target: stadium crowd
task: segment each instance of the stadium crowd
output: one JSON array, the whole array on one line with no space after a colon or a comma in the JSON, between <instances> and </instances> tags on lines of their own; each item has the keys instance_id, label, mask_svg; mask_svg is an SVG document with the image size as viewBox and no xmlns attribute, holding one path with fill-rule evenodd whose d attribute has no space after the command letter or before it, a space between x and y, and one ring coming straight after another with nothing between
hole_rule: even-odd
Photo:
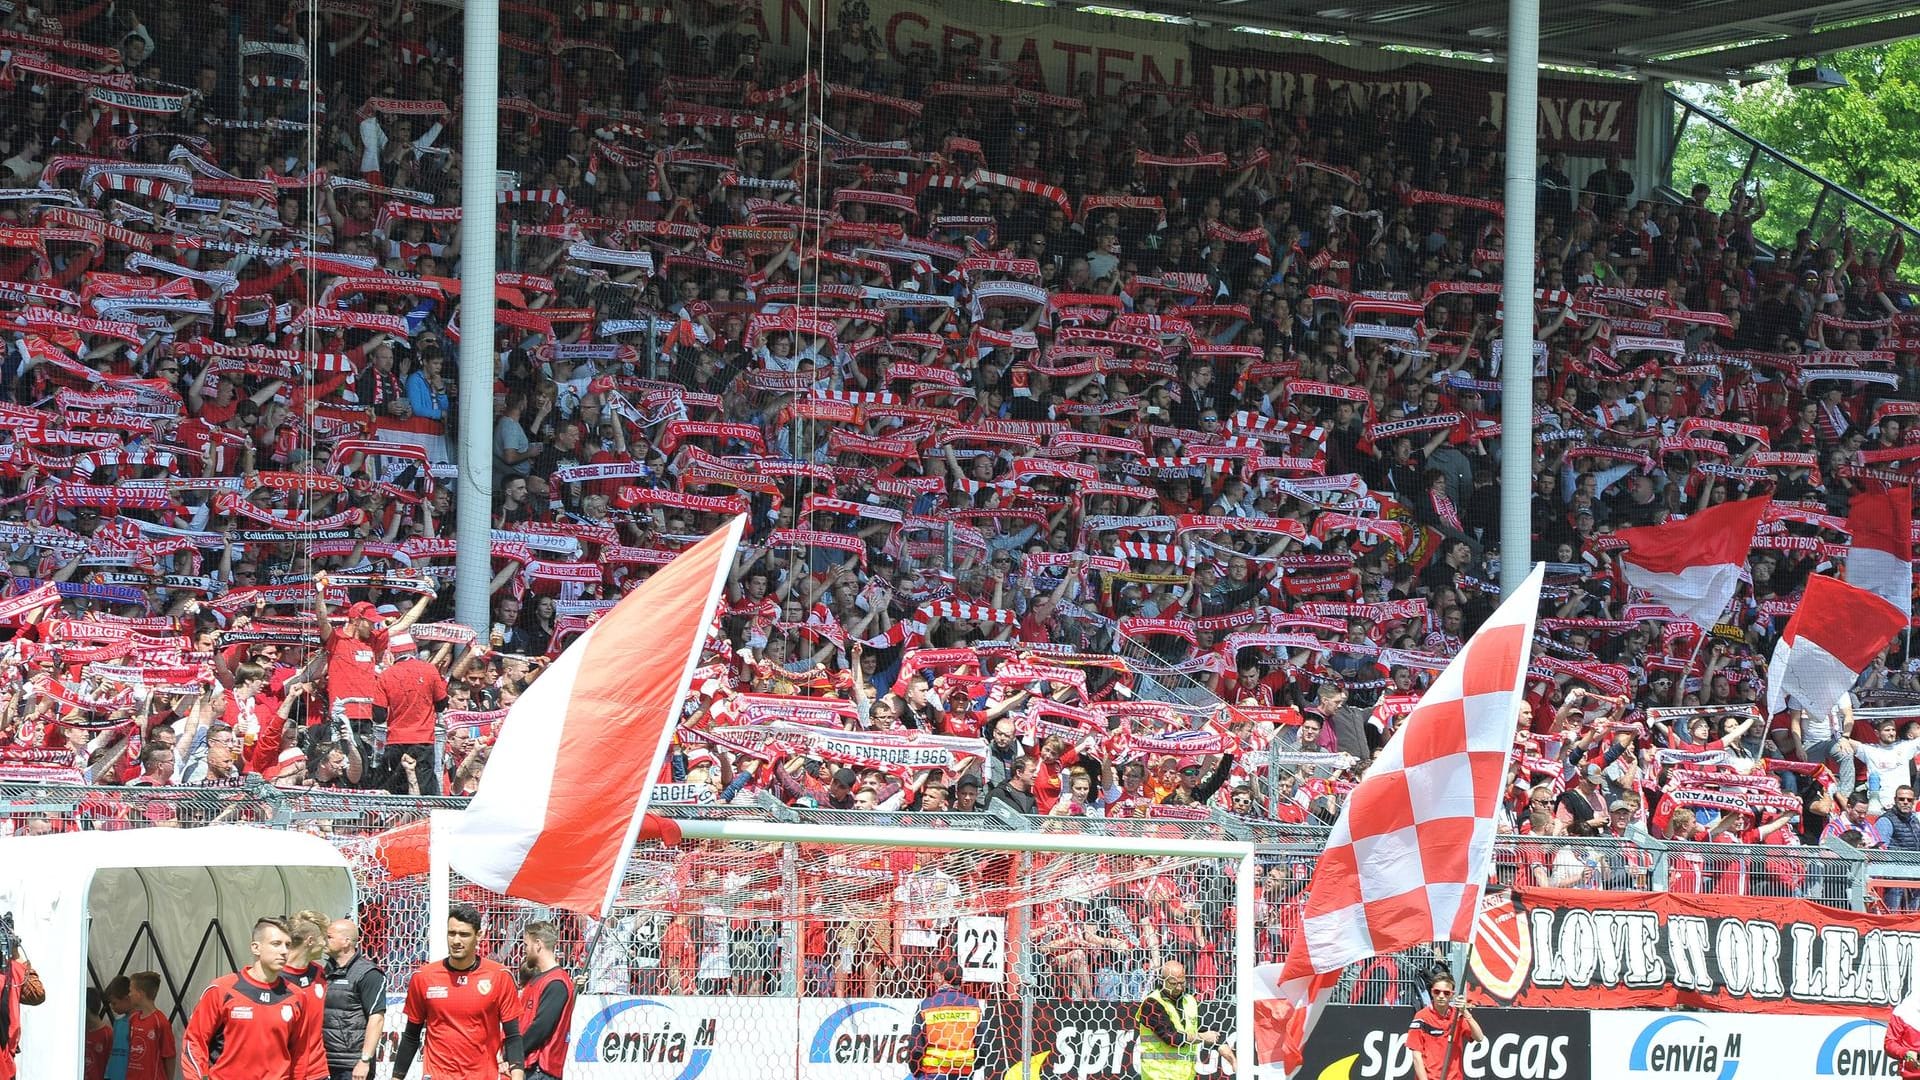
<instances>
[{"instance_id":1,"label":"stadium crowd","mask_svg":"<svg viewBox=\"0 0 1920 1080\"><path fill-rule=\"evenodd\" d=\"M459 249L458 12L431 4L203 5L52 0L5 15L0 226L0 502L8 565L0 776L131 785L239 783L471 793L496 725L547 661L648 572L737 512L752 520L660 797L929 812L1005 806L1030 814L1324 821L1427 682L1496 602L1500 437L1500 142L1438 101L1327 99L1283 109L1147 87L1055 94L964 46L887 60L861 0L840 2L813 69L765 50L738 9L705 1L505 4L492 633L479 637L450 621ZM1541 171L1532 525L1550 577L1507 816L1511 830L1577 839L1643 825L1677 838L1920 843L1909 785L1920 724L1761 714L1765 660L1806 576L1840 561L1849 493L1907 479L1920 400L1920 339L1896 240L1874 251L1842 223L1768 257L1753 236L1765 193L1695 190L1682 204L1653 199L1616 158L1577 181L1555 153ZM1626 592L1612 532L1758 492L1775 498L1733 612L1708 636ZM1899 651L1869 672L1860 691L1920 691ZM1542 880L1577 883L1593 871L1551 856Z\"/></svg>"}]
</instances>

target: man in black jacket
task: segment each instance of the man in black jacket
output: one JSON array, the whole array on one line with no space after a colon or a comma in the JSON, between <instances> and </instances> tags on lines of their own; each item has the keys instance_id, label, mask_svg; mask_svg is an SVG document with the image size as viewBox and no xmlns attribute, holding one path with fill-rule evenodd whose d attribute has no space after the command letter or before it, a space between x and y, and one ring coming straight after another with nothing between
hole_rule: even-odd
<instances>
[{"instance_id":1,"label":"man in black jacket","mask_svg":"<svg viewBox=\"0 0 1920 1080\"><path fill-rule=\"evenodd\" d=\"M326 936L327 957L325 975L327 991L321 1031L331 1080L367 1080L371 1073L371 1067L384 1030L386 1003L386 982L384 973L360 950L357 923L343 918L329 923Z\"/></svg>"},{"instance_id":2,"label":"man in black jacket","mask_svg":"<svg viewBox=\"0 0 1920 1080\"><path fill-rule=\"evenodd\" d=\"M988 799L989 806L996 801L1019 813L1033 815L1038 813L1038 805L1033 789L1039 763L1032 756L1022 755L1011 764L1007 780L991 792Z\"/></svg>"}]
</instances>

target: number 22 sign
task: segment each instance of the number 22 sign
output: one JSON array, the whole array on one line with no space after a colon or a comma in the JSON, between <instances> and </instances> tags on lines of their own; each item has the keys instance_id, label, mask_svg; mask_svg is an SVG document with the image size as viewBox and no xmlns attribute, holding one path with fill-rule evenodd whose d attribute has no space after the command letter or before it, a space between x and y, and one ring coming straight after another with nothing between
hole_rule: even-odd
<instances>
[{"instance_id":1,"label":"number 22 sign","mask_svg":"<svg viewBox=\"0 0 1920 1080\"><path fill-rule=\"evenodd\" d=\"M1006 926L1005 918L1000 916L971 916L957 919L958 951L962 979L966 981L999 983L1004 981L1005 970Z\"/></svg>"}]
</instances>

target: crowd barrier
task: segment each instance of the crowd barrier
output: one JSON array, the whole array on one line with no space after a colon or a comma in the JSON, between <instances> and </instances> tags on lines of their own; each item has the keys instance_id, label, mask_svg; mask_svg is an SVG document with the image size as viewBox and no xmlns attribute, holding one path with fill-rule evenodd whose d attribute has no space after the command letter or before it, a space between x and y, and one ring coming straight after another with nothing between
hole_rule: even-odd
<instances>
[{"instance_id":1,"label":"crowd barrier","mask_svg":"<svg viewBox=\"0 0 1920 1080\"><path fill-rule=\"evenodd\" d=\"M1802 898L1858 910L1896 910L1920 905L1885 895L1908 884L1920 894L1920 852L1854 849L1832 842L1815 846L1705 844L1658 840L1637 830L1627 837L1538 839L1503 833L1496 848L1496 877L1500 882L1635 891L1724 892ZM47 831L248 824L301 829L334 838L343 845L370 841L397 828L424 821L433 809L462 807L465 798L390 795L376 792L279 788L256 781L230 787L134 788L69 784L0 783L0 835ZM1210 818L1190 820L1029 817L999 810L990 813L929 815L791 808L770 800L762 806L659 806L656 811L675 818L757 817L816 825L902 825L1014 831L1026 830L1112 836L1146 835L1251 841L1293 873L1311 874L1312 859L1324 842L1327 827L1245 819L1215 809Z\"/></svg>"},{"instance_id":2,"label":"crowd barrier","mask_svg":"<svg viewBox=\"0 0 1920 1080\"><path fill-rule=\"evenodd\" d=\"M390 970L408 970L424 958L430 916L423 879L395 869L387 844L413 825L416 842L432 810L459 807L465 800L356 792L285 790L262 784L222 788L135 789L73 785L0 784L0 835L40 831L201 826L231 822L301 830L332 838L355 867L368 948ZM1496 850L1497 883L1579 889L1790 897L1855 911L1900 911L1920 907L1920 853L1861 851L1841 845L1794 846L1674 843L1637 833L1631 838L1547 839L1502 835ZM1169 820L1031 818L998 812L944 815L937 825L975 830L1062 831L1117 837L1136 835L1252 841L1257 847L1261 912L1255 942L1257 963L1281 960L1324 840L1325 827L1248 821L1221 812L1206 820ZM899 824L928 827L929 816L790 808L774 803L764 806L660 807L673 818L768 817L822 827ZM1424 953L1352 970L1339 996L1355 1003L1389 1005L1418 1000L1420 979L1436 958ZM743 981L737 991L765 995L796 992L773 975L794 968L775 946L743 971L764 960L765 977ZM586 929L576 932L583 949Z\"/></svg>"},{"instance_id":3,"label":"crowd barrier","mask_svg":"<svg viewBox=\"0 0 1920 1080\"><path fill-rule=\"evenodd\" d=\"M697 1054L709 1075L773 1075L824 1080L862 1080L897 1075L919 988L884 965L834 965L836 950L861 950L861 919L887 929L886 906L829 921L845 941L823 950L810 929L746 901L723 910L694 900L680 945L655 932L668 909L642 901L599 931L585 919L562 918L585 984L568 1074L590 1079L682 1076ZM1888 1075L1877 1009L1827 1017L1488 1007L1481 1011L1490 1041L1467 1056L1467 1076L1535 1080L1620 1080L1661 1076L1798 1078ZM398 836L421 836L432 810L457 807L462 800L255 787L152 789L0 784L0 833L250 824L311 832L336 841L356 871L367 950L390 972L405 973L423 961L433 925L424 874L388 850ZM1907 903L1873 884L1920 876L1920 859L1908 854L1821 847L1665 844L1646 837L1586 840L1569 852L1565 841L1502 836L1496 863L1500 883L1531 886L1550 876L1564 907L1581 889L1790 897L1848 911ZM980 1035L980 1058L996 1076L1026 1073L1083 1080L1125 1080L1135 1073L1133 1005L1146 990L1152 963L1180 948L1170 938L1149 949L1089 950L1085 963L1050 942L1045 915L1009 922L1001 981L985 995L990 1021ZM1312 827L1249 822L1222 815L1198 821L1075 820L996 814L950 815L940 824L973 830L1050 831L1253 840L1257 853L1256 963L1280 961L1324 838ZM1412 1076L1405 1038L1410 1010L1422 1002L1421 980L1445 958L1429 948L1349 968L1309 1052L1305 1076L1334 1080ZM1227 939L1235 914L1219 867L1197 865L1165 871L1196 926L1195 944ZM894 815L763 807L664 807L677 818L761 815L822 827L883 824ZM1230 1032L1238 988L1226 964L1198 955L1186 960L1217 1027ZM500 904L490 918L488 950L508 956L520 924L549 913ZM1162 899L1145 889L1126 901L1089 893L1096 906L1135 903L1130 919L1143 926ZM741 847L675 853L709 867L730 857L744 869ZM707 919L724 926L725 974L716 972ZM1200 1076L1235 1076L1223 1058L1206 1055ZM1906 979L1906 951L1875 969ZM1554 942L1563 963L1572 945Z\"/></svg>"}]
</instances>

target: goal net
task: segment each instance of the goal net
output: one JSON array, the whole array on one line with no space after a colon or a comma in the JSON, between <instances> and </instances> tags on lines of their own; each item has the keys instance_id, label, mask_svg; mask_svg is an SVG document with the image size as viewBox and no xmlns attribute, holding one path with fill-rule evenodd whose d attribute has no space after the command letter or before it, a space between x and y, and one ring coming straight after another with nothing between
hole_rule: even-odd
<instances>
[{"instance_id":1,"label":"goal net","mask_svg":"<svg viewBox=\"0 0 1920 1080\"><path fill-rule=\"evenodd\" d=\"M740 821L685 821L682 844L637 851L606 923L561 917L562 950L583 992L574 1013L567 1069L569 1080L676 1080L698 1076L803 1080L899 1080L934 1055L952 1076L1128 1080L1137 1076L1138 1011L1166 964L1178 961L1198 1001L1200 1030L1219 1032L1229 1051L1198 1050L1198 1076L1233 1076L1229 1060L1247 1027L1240 1019L1240 915L1254 910L1240 895L1253 884L1248 845L1183 838L1176 823L1137 822L1110 836L921 829L816 827ZM523 925L552 911L491 894L448 873L448 898L481 908L484 942L503 963L518 962ZM948 977L952 990L929 1000Z\"/></svg>"}]
</instances>

